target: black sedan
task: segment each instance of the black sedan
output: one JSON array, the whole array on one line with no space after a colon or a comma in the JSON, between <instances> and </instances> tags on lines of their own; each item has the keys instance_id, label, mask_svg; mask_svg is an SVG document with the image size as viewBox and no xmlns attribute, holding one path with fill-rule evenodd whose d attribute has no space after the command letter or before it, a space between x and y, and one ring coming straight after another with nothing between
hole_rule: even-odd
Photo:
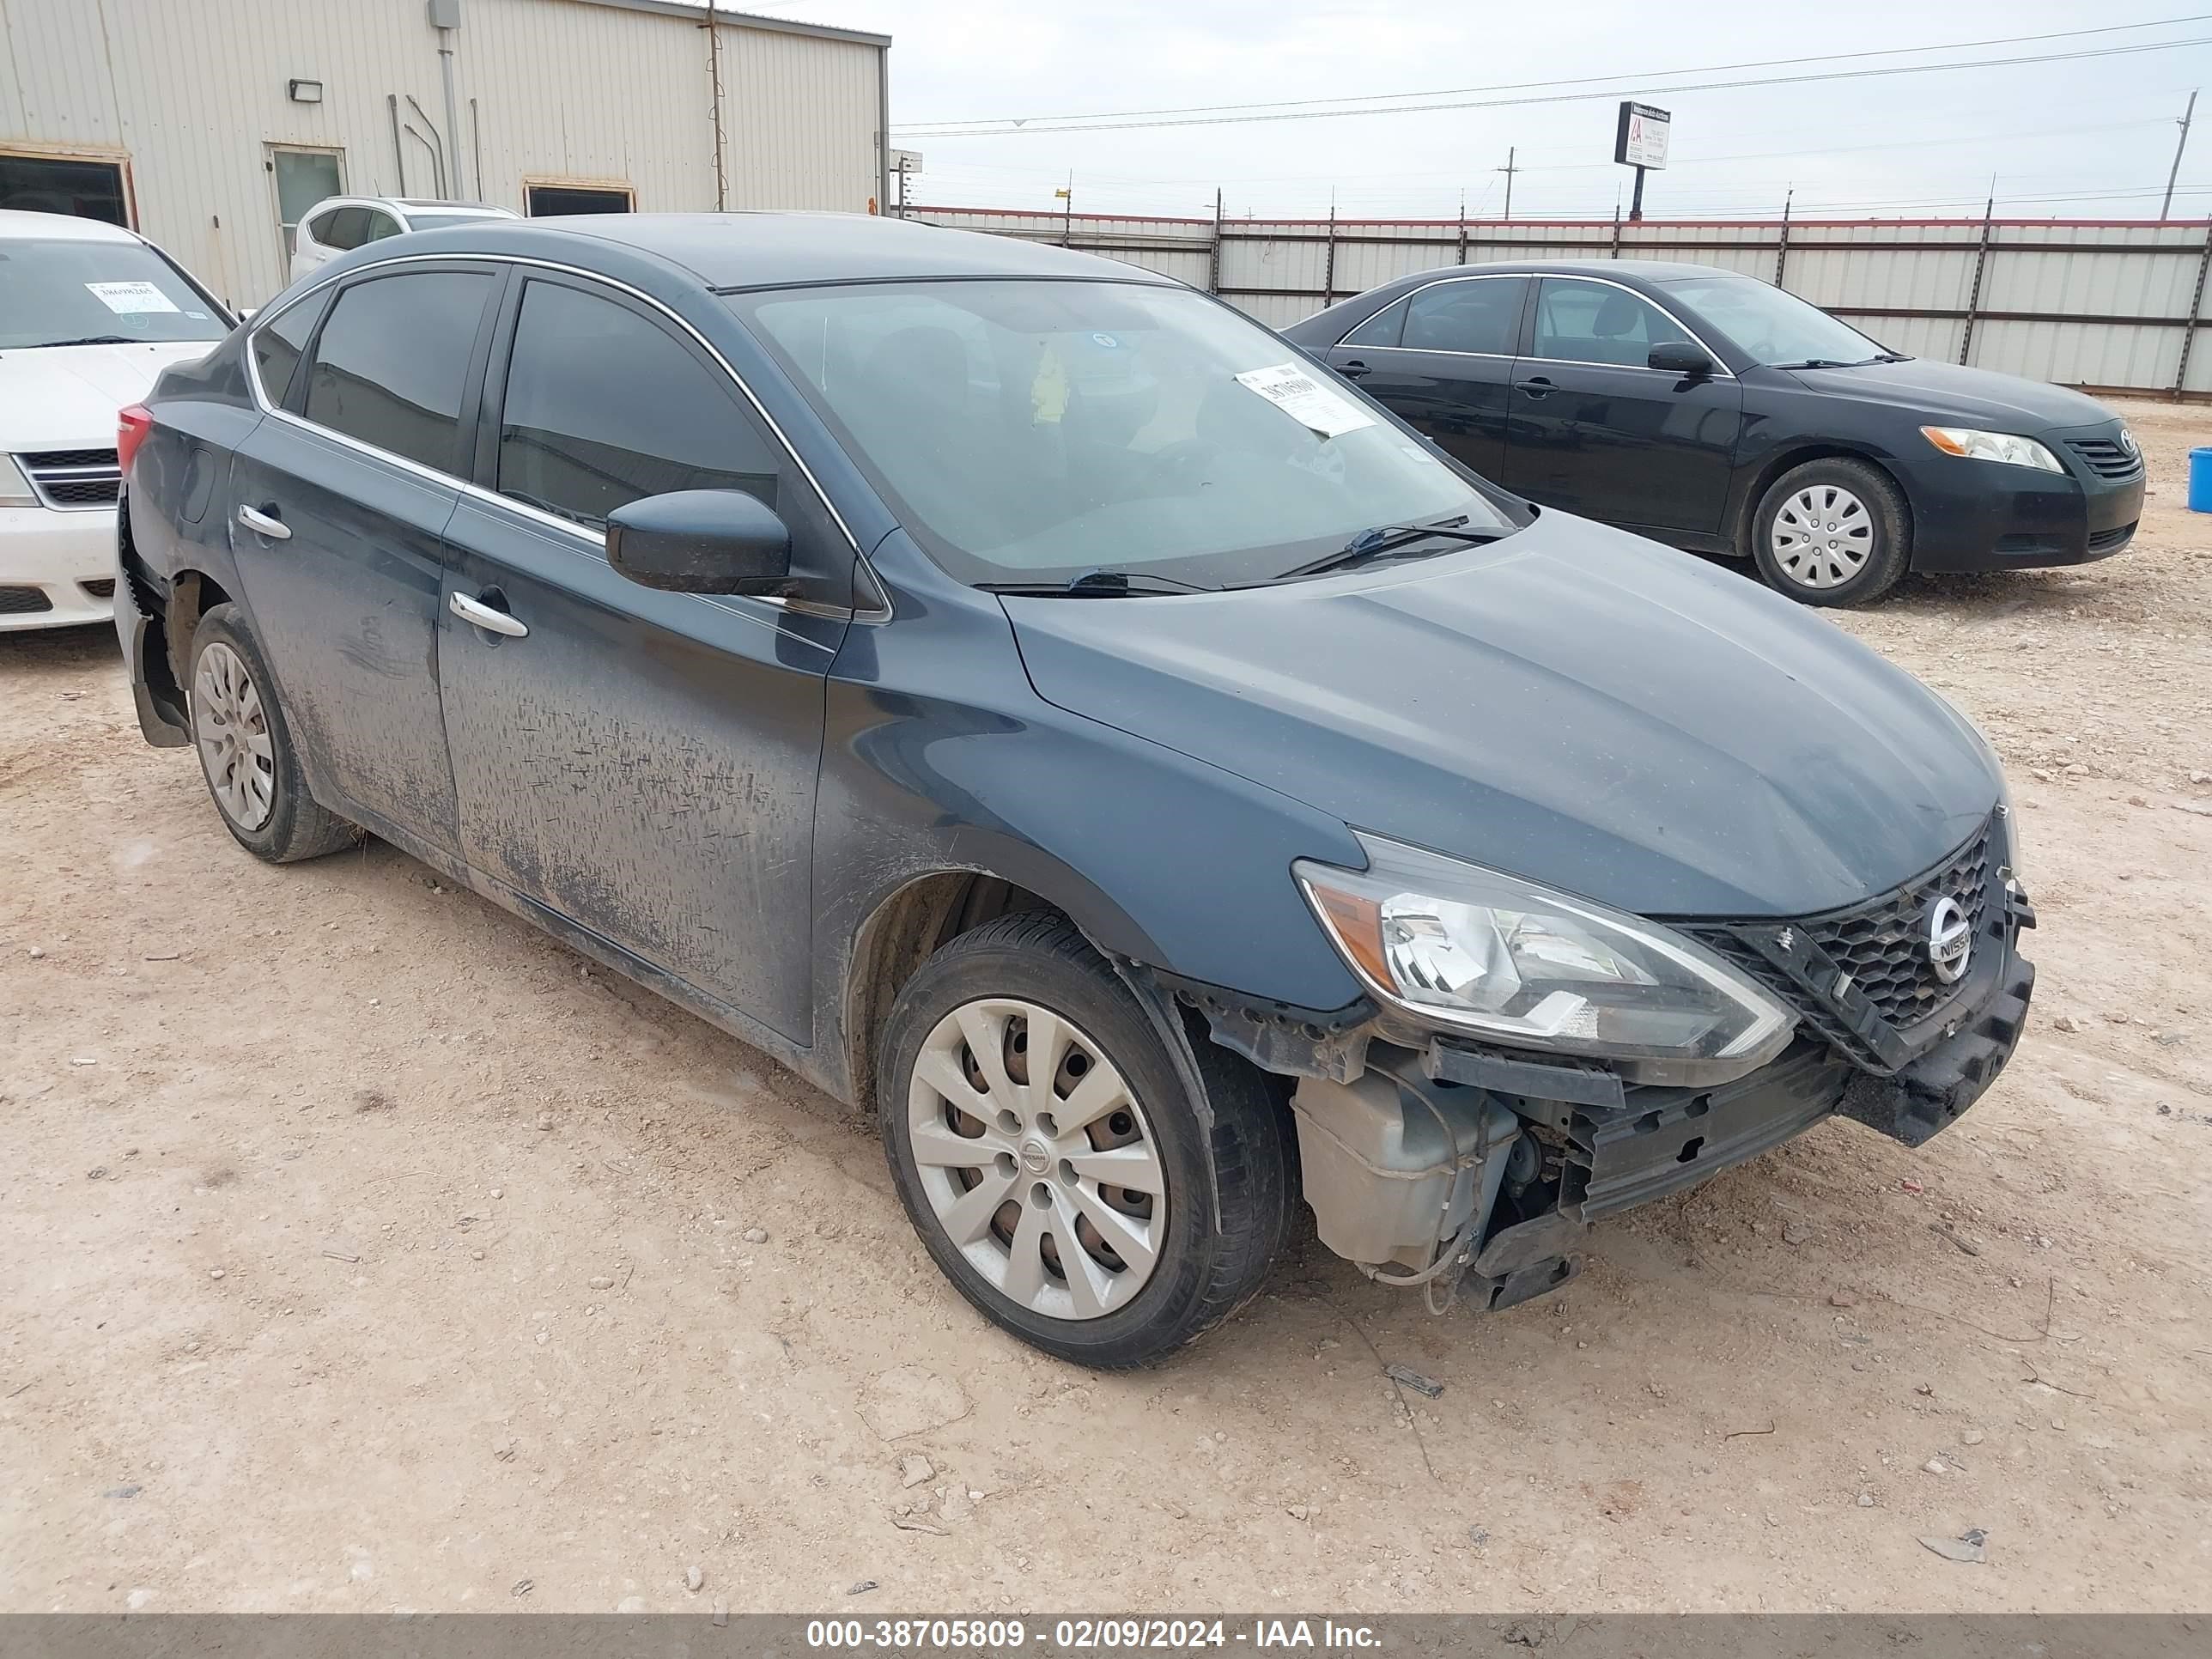
<instances>
[{"instance_id":1,"label":"black sedan","mask_svg":"<svg viewBox=\"0 0 2212 1659\"><path fill-rule=\"evenodd\" d=\"M1807 604L1844 606L1874 599L1905 574L1970 572L2079 563L2118 553L2132 538L2142 504L2145 468L2125 424L2091 398L2063 387L1896 354L1797 297L1754 278L1702 265L1608 261L1445 268L1408 276L1326 309L1284 331L1481 475L1532 501L1615 524L1686 549L1753 558L1774 587Z\"/></svg>"}]
</instances>

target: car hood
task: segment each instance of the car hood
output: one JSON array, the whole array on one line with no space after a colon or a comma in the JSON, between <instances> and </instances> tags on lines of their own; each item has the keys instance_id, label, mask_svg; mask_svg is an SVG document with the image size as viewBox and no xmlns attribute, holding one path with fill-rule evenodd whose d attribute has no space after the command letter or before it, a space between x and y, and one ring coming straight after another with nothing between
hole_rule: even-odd
<instances>
[{"instance_id":1,"label":"car hood","mask_svg":"<svg viewBox=\"0 0 2212 1659\"><path fill-rule=\"evenodd\" d=\"M1795 380L1824 394L1856 398L1925 415L1936 422L1986 422L1994 429L2031 434L2052 428L2081 427L2110 422L2118 416L2089 397L2069 389L1995 372L1917 358L1843 368L1787 370Z\"/></svg>"},{"instance_id":2,"label":"car hood","mask_svg":"<svg viewBox=\"0 0 2212 1659\"><path fill-rule=\"evenodd\" d=\"M205 356L219 342L216 341L0 349L0 452L21 453L75 448L112 448L116 442L118 410L149 394L158 374L170 365Z\"/></svg>"},{"instance_id":3,"label":"car hood","mask_svg":"<svg viewBox=\"0 0 2212 1659\"><path fill-rule=\"evenodd\" d=\"M1648 916L1795 916L1834 909L1896 886L1942 860L1989 816L2002 787L1994 757L1971 725L1918 683L1816 614L1692 556L1563 514L1549 513L1505 542L1405 566L1251 590L1136 599L1004 598L1033 686L1047 701L1240 775L1360 828L1517 874Z\"/></svg>"}]
</instances>

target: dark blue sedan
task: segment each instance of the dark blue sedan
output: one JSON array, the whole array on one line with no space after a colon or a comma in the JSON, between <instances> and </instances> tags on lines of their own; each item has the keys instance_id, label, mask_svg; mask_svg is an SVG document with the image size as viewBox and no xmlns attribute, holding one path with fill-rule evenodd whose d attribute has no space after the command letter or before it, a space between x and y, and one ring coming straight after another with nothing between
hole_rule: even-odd
<instances>
[{"instance_id":1,"label":"dark blue sedan","mask_svg":"<svg viewBox=\"0 0 2212 1659\"><path fill-rule=\"evenodd\" d=\"M1974 1102L2014 1049L2033 982L2003 780L1987 744L1951 707L1833 628L1690 556L1502 493L1238 313L1169 280L1066 251L873 220L744 215L484 223L378 241L319 269L122 417L118 625L149 742L195 750L224 828L260 859L294 861L374 835L769 1053L839 1098L874 1106L899 1194L933 1259L986 1316L1050 1352L1098 1366L1141 1363L1209 1328L1254 1293L1304 1200L1325 1243L1377 1280L1491 1310L1571 1278L1589 1222L1698 1181L1838 1112L1917 1145Z\"/></svg>"}]
</instances>

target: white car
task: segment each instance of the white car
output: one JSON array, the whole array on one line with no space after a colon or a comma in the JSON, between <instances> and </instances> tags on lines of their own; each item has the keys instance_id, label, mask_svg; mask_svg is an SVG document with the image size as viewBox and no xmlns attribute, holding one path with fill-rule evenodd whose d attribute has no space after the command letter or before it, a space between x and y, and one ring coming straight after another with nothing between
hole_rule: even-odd
<instances>
[{"instance_id":1,"label":"white car","mask_svg":"<svg viewBox=\"0 0 2212 1659\"><path fill-rule=\"evenodd\" d=\"M489 218L518 218L511 210L489 205L420 199L339 197L319 203L303 216L296 230L289 276L295 280L342 253L369 242L416 230Z\"/></svg>"},{"instance_id":2,"label":"white car","mask_svg":"<svg viewBox=\"0 0 2212 1659\"><path fill-rule=\"evenodd\" d=\"M233 325L223 307L155 246L130 231L100 222L57 214L0 210L0 631L100 623L111 618L117 566L118 413L144 397L166 367L204 356Z\"/></svg>"}]
</instances>

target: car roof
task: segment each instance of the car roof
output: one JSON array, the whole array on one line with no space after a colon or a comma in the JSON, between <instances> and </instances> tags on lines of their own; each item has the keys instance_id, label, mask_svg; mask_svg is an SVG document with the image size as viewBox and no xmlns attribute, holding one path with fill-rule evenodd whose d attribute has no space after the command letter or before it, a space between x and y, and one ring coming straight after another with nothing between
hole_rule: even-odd
<instances>
[{"instance_id":1,"label":"car roof","mask_svg":"<svg viewBox=\"0 0 2212 1659\"><path fill-rule=\"evenodd\" d=\"M42 240L114 242L137 242L141 240L133 232L102 221L70 215L21 210L0 210L0 240Z\"/></svg>"},{"instance_id":2,"label":"car roof","mask_svg":"<svg viewBox=\"0 0 2212 1659\"><path fill-rule=\"evenodd\" d=\"M937 228L915 222L856 214L737 212L581 215L453 226L422 232L421 245L489 255L579 258L593 243L635 251L684 269L710 289L727 289L859 281L964 276L1076 278L1169 284L1171 279L1116 261L1018 239Z\"/></svg>"},{"instance_id":3,"label":"car roof","mask_svg":"<svg viewBox=\"0 0 2212 1659\"><path fill-rule=\"evenodd\" d=\"M1447 274L1561 275L1620 278L1656 284L1695 277L1743 275L1721 267L1679 262L1629 259L1583 259L1579 260L1514 260L1486 261L1473 265L1438 267L1395 280L1390 286L1428 280Z\"/></svg>"}]
</instances>

